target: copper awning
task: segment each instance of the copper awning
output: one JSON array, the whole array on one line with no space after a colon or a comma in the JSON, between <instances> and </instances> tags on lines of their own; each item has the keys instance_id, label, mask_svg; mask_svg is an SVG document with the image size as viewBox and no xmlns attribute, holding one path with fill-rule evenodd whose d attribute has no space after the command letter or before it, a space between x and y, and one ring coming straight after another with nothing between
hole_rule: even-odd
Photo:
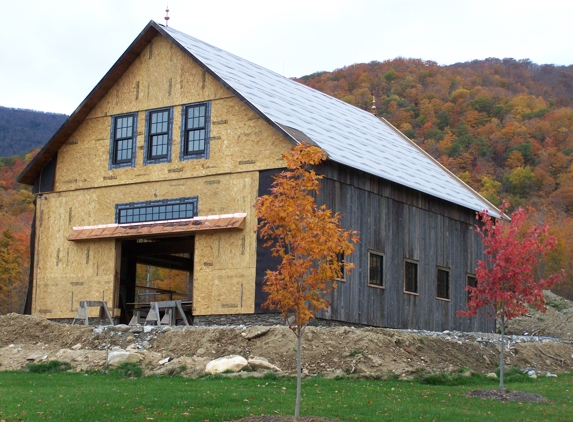
<instances>
[{"instance_id":1,"label":"copper awning","mask_svg":"<svg viewBox=\"0 0 573 422\"><path fill-rule=\"evenodd\" d=\"M214 230L219 229L243 229L247 213L236 213L232 214L202 216L186 219L124 224L109 224L90 226L73 227L73 230L66 240L75 241L88 240L104 238L135 237L147 237L172 236L181 235L198 231Z\"/></svg>"}]
</instances>

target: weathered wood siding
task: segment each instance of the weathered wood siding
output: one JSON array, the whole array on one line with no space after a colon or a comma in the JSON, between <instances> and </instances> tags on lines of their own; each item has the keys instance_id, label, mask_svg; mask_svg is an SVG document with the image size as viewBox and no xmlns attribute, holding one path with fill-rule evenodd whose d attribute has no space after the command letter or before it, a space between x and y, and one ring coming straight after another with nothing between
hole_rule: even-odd
<instances>
[{"instance_id":1,"label":"weathered wood siding","mask_svg":"<svg viewBox=\"0 0 573 422\"><path fill-rule=\"evenodd\" d=\"M432 330L493 331L493 321L487 317L471 318L461 318L456 316L457 311L465 308L466 298L465 288L467 274L474 274L478 259L483 259L483 249L479 237L472 228L475 221L475 212L402 186L332 162L327 162L318 170L325 175L317 201L344 215L343 226L360 231L360 242L348 261L354 263L355 269L330 296L332 310L321 317L355 323L397 328L425 329ZM370 250L384 254L384 289L368 285L368 254ZM418 294L404 293L404 263L406 259L416 261L418 265ZM450 300L436 298L438 266L450 270Z\"/></svg>"}]
</instances>

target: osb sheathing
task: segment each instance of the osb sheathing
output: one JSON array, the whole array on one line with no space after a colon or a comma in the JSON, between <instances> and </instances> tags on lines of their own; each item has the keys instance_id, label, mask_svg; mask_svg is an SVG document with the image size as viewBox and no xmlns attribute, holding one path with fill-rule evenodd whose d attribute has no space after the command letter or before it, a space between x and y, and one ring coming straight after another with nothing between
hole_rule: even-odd
<instances>
[{"instance_id":1,"label":"osb sheathing","mask_svg":"<svg viewBox=\"0 0 573 422\"><path fill-rule=\"evenodd\" d=\"M253 313L254 309L254 289L256 258L256 220L253 207L258 191L258 170L283 167L281 154L293 146L244 104L205 72L188 57L159 34L109 92L59 151L54 192L46 194L38 201L38 249L33 311L51 318L69 318L74 316L80 300L101 300L102 295L110 302L114 294L114 281L117 272L115 240L72 242L65 240L73 226L115 223L115 204L121 203L198 196L198 215L247 212L246 226L243 230L201 233L196 236L193 293L195 314ZM181 112L183 104L211 100L211 130L209 159L179 161ZM170 163L143 165L145 121L145 110L173 106L172 159ZM135 167L109 170L110 127L112 115L138 111L138 130Z\"/></svg>"}]
</instances>

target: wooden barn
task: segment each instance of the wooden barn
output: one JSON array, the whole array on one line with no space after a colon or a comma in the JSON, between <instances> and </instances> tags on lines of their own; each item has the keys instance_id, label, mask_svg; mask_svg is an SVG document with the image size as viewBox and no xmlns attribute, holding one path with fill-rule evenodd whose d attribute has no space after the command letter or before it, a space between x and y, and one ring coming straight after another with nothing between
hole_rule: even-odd
<instances>
[{"instance_id":1,"label":"wooden barn","mask_svg":"<svg viewBox=\"0 0 573 422\"><path fill-rule=\"evenodd\" d=\"M458 318L455 313L466 306L466 285L474 283L477 260L483 258L483 246L473 229L476 211L487 210L498 217L498 210L385 121L373 115L180 32L151 21L109 71L22 173L18 181L34 186L36 212L32 236L31 271L27 311L53 319L74 319L80 301L106 301L115 319L126 323L152 298L180 299L192 321L239 321L243 318L264 318L262 283L265 270L274 264L268 249L263 248L256 234L255 199L268 191L273 175L285 167L281 155L300 141L310 143L325 149L329 159L318 169L325 177L318 201L343 214L343 226L359 231L362 240L348 260L357 266L331 296L331 309L320 317L354 324L436 330L492 331L495 323L486 317ZM141 266L173 269L186 275L177 288L151 286L140 273Z\"/></svg>"}]
</instances>

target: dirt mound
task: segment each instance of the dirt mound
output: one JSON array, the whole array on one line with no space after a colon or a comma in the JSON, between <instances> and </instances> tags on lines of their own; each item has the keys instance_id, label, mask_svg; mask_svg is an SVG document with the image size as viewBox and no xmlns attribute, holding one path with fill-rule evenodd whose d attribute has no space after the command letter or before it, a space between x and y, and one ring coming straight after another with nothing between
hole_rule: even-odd
<instances>
[{"instance_id":1,"label":"dirt mound","mask_svg":"<svg viewBox=\"0 0 573 422\"><path fill-rule=\"evenodd\" d=\"M107 353L116 350L127 350L140 355L145 373L166 374L182 373L191 377L201 374L210 360L229 355L240 355L246 358L263 357L287 374L295 373L296 357L296 336L285 326L186 327L119 326L97 327L73 326L49 321L42 317L11 314L0 317L0 370L18 370L28 363L58 359L70 362L76 370L99 369L105 366ZM450 372L462 369L483 373L495 370L499 357L500 338L497 334L446 332L440 333L420 331L345 327L322 327L308 326L303 339L303 372L309 375L322 374L326 376L353 375L377 378L392 375L407 377L419 371ZM545 315L533 312L523 317L512 320L508 332L520 335L510 337L506 363L543 372L563 372L573 370L573 334L573 307L571 302L547 293L548 310ZM524 336L533 333L548 337Z\"/></svg>"}]
</instances>

